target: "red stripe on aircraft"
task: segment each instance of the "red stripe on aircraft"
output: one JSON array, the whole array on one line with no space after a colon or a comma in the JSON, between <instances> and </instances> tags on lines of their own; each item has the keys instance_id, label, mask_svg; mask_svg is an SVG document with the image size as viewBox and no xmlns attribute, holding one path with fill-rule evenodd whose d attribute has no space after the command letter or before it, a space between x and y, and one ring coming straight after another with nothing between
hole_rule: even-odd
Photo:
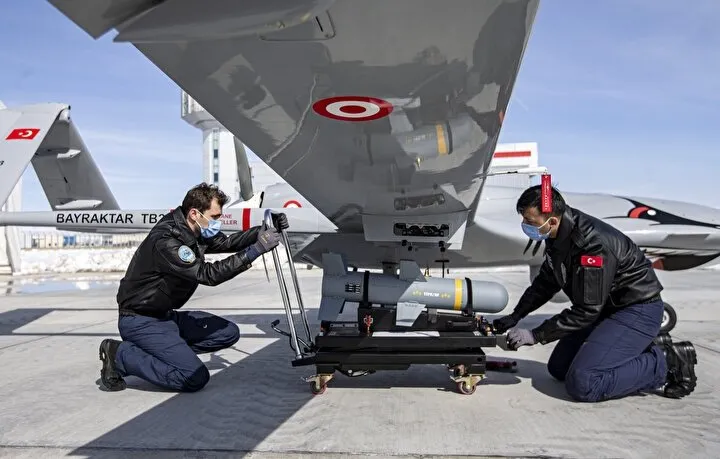
<instances>
[{"instance_id":1,"label":"red stripe on aircraft","mask_svg":"<svg viewBox=\"0 0 720 459\"><path fill-rule=\"evenodd\" d=\"M250 215L251 209L249 208L244 208L242 212L242 229L243 231L247 231L250 227Z\"/></svg>"},{"instance_id":2,"label":"red stripe on aircraft","mask_svg":"<svg viewBox=\"0 0 720 459\"><path fill-rule=\"evenodd\" d=\"M531 151L514 151L512 152L495 152L493 156L496 158L509 158L526 157L530 157L531 155Z\"/></svg>"},{"instance_id":3,"label":"red stripe on aircraft","mask_svg":"<svg viewBox=\"0 0 720 459\"><path fill-rule=\"evenodd\" d=\"M629 214L629 218L639 218L640 215L644 212L650 209L649 208L644 206L643 206L639 207L637 207L631 210Z\"/></svg>"}]
</instances>

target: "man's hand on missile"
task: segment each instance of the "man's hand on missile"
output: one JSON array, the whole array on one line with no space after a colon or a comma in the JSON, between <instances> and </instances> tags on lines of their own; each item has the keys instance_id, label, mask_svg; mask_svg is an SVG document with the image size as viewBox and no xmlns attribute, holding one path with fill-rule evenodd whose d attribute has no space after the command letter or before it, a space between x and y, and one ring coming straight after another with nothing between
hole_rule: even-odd
<instances>
[{"instance_id":1,"label":"man's hand on missile","mask_svg":"<svg viewBox=\"0 0 720 459\"><path fill-rule=\"evenodd\" d=\"M281 231L289 228L289 224L286 215L283 213L271 213L273 224L275 228Z\"/></svg>"},{"instance_id":2,"label":"man's hand on missile","mask_svg":"<svg viewBox=\"0 0 720 459\"><path fill-rule=\"evenodd\" d=\"M507 337L508 347L511 349L516 350L520 347L526 345L531 346L536 344L536 340L531 330L519 328L513 328L508 332Z\"/></svg>"},{"instance_id":3,"label":"man's hand on missile","mask_svg":"<svg viewBox=\"0 0 720 459\"><path fill-rule=\"evenodd\" d=\"M500 318L493 321L493 327L496 334L502 334L511 328L517 325L519 321L513 314L511 314Z\"/></svg>"}]
</instances>

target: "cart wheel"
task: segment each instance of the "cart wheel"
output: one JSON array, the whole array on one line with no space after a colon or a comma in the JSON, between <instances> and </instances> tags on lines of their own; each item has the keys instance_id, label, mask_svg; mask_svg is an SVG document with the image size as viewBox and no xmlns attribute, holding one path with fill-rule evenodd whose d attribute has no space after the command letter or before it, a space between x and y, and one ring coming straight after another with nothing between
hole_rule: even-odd
<instances>
[{"instance_id":1,"label":"cart wheel","mask_svg":"<svg viewBox=\"0 0 720 459\"><path fill-rule=\"evenodd\" d=\"M472 395L475 391L477 386L475 385L469 386L465 381L461 381L457 383L457 386L458 390L461 394L468 395Z\"/></svg>"},{"instance_id":2,"label":"cart wheel","mask_svg":"<svg viewBox=\"0 0 720 459\"><path fill-rule=\"evenodd\" d=\"M320 385L320 384L316 382L312 382L310 383L311 391L314 395L319 395L324 393L326 389L327 385Z\"/></svg>"},{"instance_id":3,"label":"cart wheel","mask_svg":"<svg viewBox=\"0 0 720 459\"><path fill-rule=\"evenodd\" d=\"M664 303L663 317L660 330L660 334L668 334L672 330L673 330L677 322L677 314L673 307L669 303Z\"/></svg>"}]
</instances>

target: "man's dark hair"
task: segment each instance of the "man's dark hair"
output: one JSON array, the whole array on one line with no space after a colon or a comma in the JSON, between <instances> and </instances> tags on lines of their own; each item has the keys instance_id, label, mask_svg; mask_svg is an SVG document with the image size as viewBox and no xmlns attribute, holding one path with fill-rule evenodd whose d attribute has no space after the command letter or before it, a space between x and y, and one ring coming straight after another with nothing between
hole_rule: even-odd
<instances>
[{"instance_id":1,"label":"man's dark hair","mask_svg":"<svg viewBox=\"0 0 720 459\"><path fill-rule=\"evenodd\" d=\"M552 213L543 213L541 200L542 192L542 185L535 185L525 190L519 198L516 205L516 209L519 214L523 214L528 208L535 208L542 214L547 217L550 216L560 217L566 211L566 204L561 194L556 188L552 187Z\"/></svg>"},{"instance_id":2,"label":"man's dark hair","mask_svg":"<svg viewBox=\"0 0 720 459\"><path fill-rule=\"evenodd\" d=\"M211 206L213 199L217 199L218 203L221 207L225 206L229 199L227 195L223 192L215 185L208 184L204 182L195 186L188 191L182 203L181 207L185 216L193 208L197 209L201 212L206 212Z\"/></svg>"}]
</instances>

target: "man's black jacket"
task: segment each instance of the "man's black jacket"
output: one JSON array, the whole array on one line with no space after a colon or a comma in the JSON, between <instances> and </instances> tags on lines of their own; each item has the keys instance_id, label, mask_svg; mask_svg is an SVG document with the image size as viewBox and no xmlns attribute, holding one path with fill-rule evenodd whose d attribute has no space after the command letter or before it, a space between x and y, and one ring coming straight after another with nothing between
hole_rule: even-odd
<instances>
[{"instance_id":1,"label":"man's black jacket","mask_svg":"<svg viewBox=\"0 0 720 459\"><path fill-rule=\"evenodd\" d=\"M155 225L138 248L129 265L125 276L120 282L117 298L120 313L145 315L155 317L164 317L169 310L181 308L191 297L199 284L214 286L231 279L250 268L251 264L244 250L257 241L259 227L254 227L244 232L239 232L228 236L220 232L211 239L197 238L187 224L181 206L167 214ZM213 263L205 262L204 253L237 252L233 255Z\"/></svg>"},{"instance_id":2,"label":"man's black jacket","mask_svg":"<svg viewBox=\"0 0 720 459\"><path fill-rule=\"evenodd\" d=\"M545 344L556 340L571 332L582 329L592 324L602 316L629 305L646 302L658 297L663 288L649 260L630 238L609 224L575 209L568 207L562 218L556 239L546 239L545 260L540 269L539 273L520 299L513 313L517 321L547 303L561 288L572 302L572 307L545 321L532 332L539 343Z\"/></svg>"}]
</instances>

